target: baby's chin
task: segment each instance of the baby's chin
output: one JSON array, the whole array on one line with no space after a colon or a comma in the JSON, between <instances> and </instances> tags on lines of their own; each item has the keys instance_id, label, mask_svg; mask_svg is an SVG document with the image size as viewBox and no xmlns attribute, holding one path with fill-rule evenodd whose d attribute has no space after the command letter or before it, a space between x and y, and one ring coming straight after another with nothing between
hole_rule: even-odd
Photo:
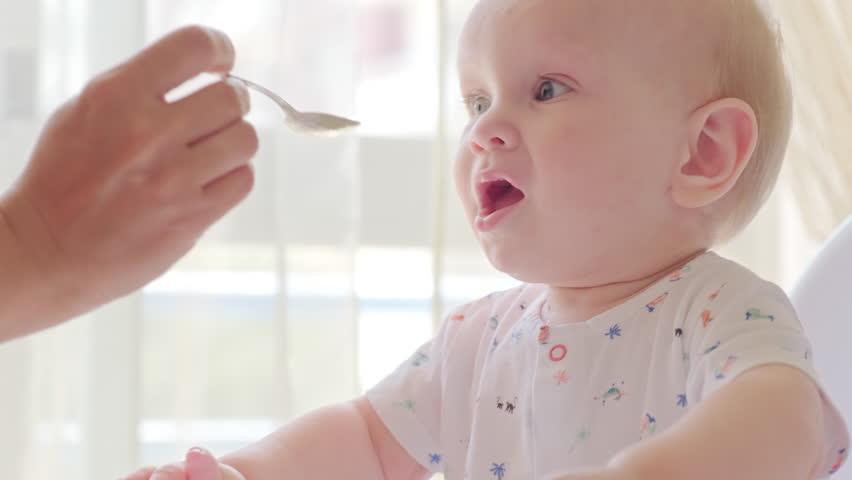
<instances>
[{"instance_id":1,"label":"baby's chin","mask_svg":"<svg viewBox=\"0 0 852 480\"><path fill-rule=\"evenodd\" d=\"M617 276L623 274L618 268L618 260L610 258L598 260L594 260L592 255L578 255L571 258L565 258L555 259L554 257L527 251L503 254L493 251L486 251L486 255L494 268L521 282L533 284L542 284L570 288L582 288L619 281Z\"/></svg>"}]
</instances>

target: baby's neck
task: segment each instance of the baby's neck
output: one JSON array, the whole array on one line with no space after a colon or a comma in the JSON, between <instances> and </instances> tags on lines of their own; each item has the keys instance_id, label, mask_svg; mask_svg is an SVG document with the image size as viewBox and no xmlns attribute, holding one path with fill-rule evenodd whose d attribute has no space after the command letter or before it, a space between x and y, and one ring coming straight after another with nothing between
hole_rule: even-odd
<instances>
[{"instance_id":1,"label":"baby's neck","mask_svg":"<svg viewBox=\"0 0 852 480\"><path fill-rule=\"evenodd\" d=\"M640 293L660 280L707 251L703 249L677 261L642 278L589 287L576 288L572 287L549 286L546 302L542 309L542 316L544 321L551 324L578 323L584 322L617 306Z\"/></svg>"}]
</instances>

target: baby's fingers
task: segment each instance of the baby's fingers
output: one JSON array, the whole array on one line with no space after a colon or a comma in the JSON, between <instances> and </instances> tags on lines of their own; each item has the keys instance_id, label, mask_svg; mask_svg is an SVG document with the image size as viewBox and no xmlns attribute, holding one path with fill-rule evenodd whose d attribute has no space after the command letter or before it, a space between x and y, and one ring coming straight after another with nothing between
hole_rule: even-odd
<instances>
[{"instance_id":1,"label":"baby's fingers","mask_svg":"<svg viewBox=\"0 0 852 480\"><path fill-rule=\"evenodd\" d=\"M222 480L221 471L219 467L219 463L216 459L210 452L202 448L196 447L189 450L186 456L186 462L187 480Z\"/></svg>"}]
</instances>

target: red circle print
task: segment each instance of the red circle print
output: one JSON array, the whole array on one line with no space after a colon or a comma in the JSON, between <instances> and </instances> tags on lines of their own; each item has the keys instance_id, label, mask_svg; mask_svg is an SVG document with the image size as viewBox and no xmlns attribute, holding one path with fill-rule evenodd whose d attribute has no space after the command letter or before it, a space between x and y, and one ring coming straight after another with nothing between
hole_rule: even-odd
<instances>
[{"instance_id":1,"label":"red circle print","mask_svg":"<svg viewBox=\"0 0 852 480\"><path fill-rule=\"evenodd\" d=\"M549 358L554 362L558 362L564 359L567 355L567 348L563 345L560 344L555 346L550 350L549 354Z\"/></svg>"}]
</instances>

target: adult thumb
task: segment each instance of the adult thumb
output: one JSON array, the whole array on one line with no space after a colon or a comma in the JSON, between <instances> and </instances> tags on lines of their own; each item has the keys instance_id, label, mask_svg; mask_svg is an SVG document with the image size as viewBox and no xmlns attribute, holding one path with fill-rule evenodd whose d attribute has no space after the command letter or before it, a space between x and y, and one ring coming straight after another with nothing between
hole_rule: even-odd
<instances>
[{"instance_id":1,"label":"adult thumb","mask_svg":"<svg viewBox=\"0 0 852 480\"><path fill-rule=\"evenodd\" d=\"M187 480L223 480L221 471L219 467L219 463L213 455L208 450L198 447L194 447L187 452L186 457L186 466Z\"/></svg>"}]
</instances>

